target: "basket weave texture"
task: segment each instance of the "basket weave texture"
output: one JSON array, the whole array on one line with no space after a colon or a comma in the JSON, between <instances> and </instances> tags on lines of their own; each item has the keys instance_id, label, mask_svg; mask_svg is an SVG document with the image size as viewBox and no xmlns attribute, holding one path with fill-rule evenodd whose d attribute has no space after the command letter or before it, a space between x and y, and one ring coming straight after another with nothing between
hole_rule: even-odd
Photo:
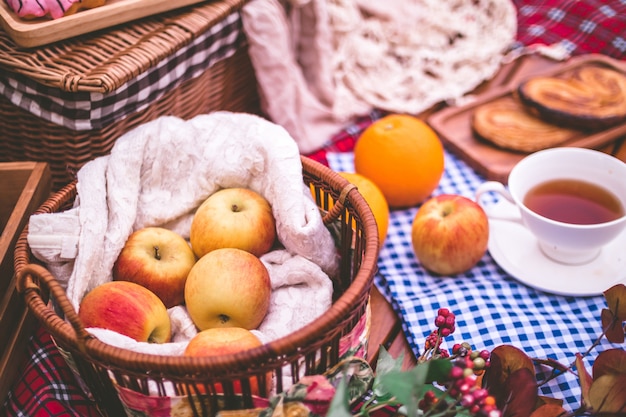
<instances>
[{"instance_id":1,"label":"basket weave texture","mask_svg":"<svg viewBox=\"0 0 626 417\"><path fill-rule=\"evenodd\" d=\"M58 96L65 102L71 101L68 95L96 94L103 101L117 101L117 93L126 89L129 84L160 63L167 62L176 52L189 45L195 39L238 10L245 4L246 0L217 0L142 19L131 24L33 49L24 49L17 46L0 30L0 65L6 77L24 80L57 92ZM4 95L0 94L0 129L3 139L0 143L0 161L44 161L49 163L53 177L53 190L57 190L73 180L75 172L88 161L109 152L118 137L135 127L163 115L173 115L186 119L216 110L226 110L259 114L260 107L254 70L247 54L245 36L238 34L242 40L233 54L218 60L199 75L180 83L145 107L92 130L79 130L39 117L28 110L16 105Z\"/></svg>"},{"instance_id":2,"label":"basket weave texture","mask_svg":"<svg viewBox=\"0 0 626 417\"><path fill-rule=\"evenodd\" d=\"M240 10L247 0L218 0L148 17L129 24L63 41L39 48L27 49L17 46L4 31L0 31L0 67L7 71L24 75L40 83L70 92L87 91L104 93L111 92L192 41L195 36L206 31L230 13Z\"/></svg>"},{"instance_id":3,"label":"basket weave texture","mask_svg":"<svg viewBox=\"0 0 626 417\"><path fill-rule=\"evenodd\" d=\"M334 282L333 304L325 314L310 324L289 335L254 349L227 356L198 358L148 355L114 347L91 337L81 324L63 289L48 270L34 263L27 241L28 228L23 231L16 246L14 259L19 291L23 294L28 307L51 334L62 352L96 400L104 415L117 417L126 413L118 395L125 394L141 395L154 400L162 400L173 385L179 401L181 397L194 416L211 416L221 409L244 409L258 406L258 399L251 394L250 384L253 379L258 386L262 397L268 395L266 377L269 373L275 377L277 393L283 391L283 371L287 366L292 372L292 382L296 382L300 375L321 374L339 362L344 341L353 337L355 328L359 328L367 317L370 291L376 269L378 250L378 239L376 223L369 207L356 188L330 169L302 155L303 181L311 186L318 206L324 214L324 222L336 235L337 249L340 255L340 278ZM37 213L48 213L60 211L72 204L76 196L75 183L71 183L54 194L40 207ZM49 296L56 309L47 302ZM154 396L155 387L161 396Z\"/></svg>"}]
</instances>

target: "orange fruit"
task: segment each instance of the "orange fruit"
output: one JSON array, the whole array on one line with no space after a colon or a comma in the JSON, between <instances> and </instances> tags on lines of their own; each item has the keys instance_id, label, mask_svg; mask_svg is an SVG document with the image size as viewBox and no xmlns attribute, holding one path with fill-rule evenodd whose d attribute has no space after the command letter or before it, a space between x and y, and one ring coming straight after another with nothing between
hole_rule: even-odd
<instances>
[{"instance_id":1,"label":"orange fruit","mask_svg":"<svg viewBox=\"0 0 626 417\"><path fill-rule=\"evenodd\" d=\"M424 201L437 188L444 170L444 148L438 136L424 121L410 115L392 114L375 121L365 129L355 144L354 153L355 171L374 182L383 193L390 207L397 208L414 206Z\"/></svg>"},{"instance_id":2,"label":"orange fruit","mask_svg":"<svg viewBox=\"0 0 626 417\"><path fill-rule=\"evenodd\" d=\"M359 174L347 172L336 172L341 176L356 186L359 191L369 206L376 221L380 245L384 243L387 233L389 221L389 206L382 192L374 182ZM314 199L315 197L315 188L311 183L310 188ZM330 212L334 205L331 199L328 208ZM356 226L353 223L353 228Z\"/></svg>"},{"instance_id":3,"label":"orange fruit","mask_svg":"<svg viewBox=\"0 0 626 417\"><path fill-rule=\"evenodd\" d=\"M377 224L380 246L384 243L387 233L389 221L389 206L384 195L378 186L371 180L357 173L341 172L337 173L356 186L358 190L370 207Z\"/></svg>"}]
</instances>

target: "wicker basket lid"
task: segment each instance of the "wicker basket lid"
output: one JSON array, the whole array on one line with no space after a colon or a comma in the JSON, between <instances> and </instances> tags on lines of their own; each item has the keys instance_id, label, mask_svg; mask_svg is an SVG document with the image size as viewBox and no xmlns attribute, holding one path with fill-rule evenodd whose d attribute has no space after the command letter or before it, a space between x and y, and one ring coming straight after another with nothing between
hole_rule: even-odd
<instances>
[{"instance_id":1,"label":"wicker basket lid","mask_svg":"<svg viewBox=\"0 0 626 417\"><path fill-rule=\"evenodd\" d=\"M221 0L202 3L195 6L153 16L136 21L131 24L59 42L39 48L27 49L20 47L13 42L5 31L0 31L0 68L6 71L24 75L42 84L58 88L63 91L74 92L83 91L107 93L116 89L190 42L197 35L205 31L226 16L238 10L245 4L246 0Z\"/></svg>"}]
</instances>

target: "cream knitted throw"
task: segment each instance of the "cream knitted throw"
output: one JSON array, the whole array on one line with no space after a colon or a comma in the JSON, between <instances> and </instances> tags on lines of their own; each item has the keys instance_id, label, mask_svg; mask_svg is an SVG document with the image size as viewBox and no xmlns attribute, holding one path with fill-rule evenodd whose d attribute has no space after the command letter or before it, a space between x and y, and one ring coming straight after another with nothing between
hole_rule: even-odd
<instances>
[{"instance_id":1,"label":"cream knitted throw","mask_svg":"<svg viewBox=\"0 0 626 417\"><path fill-rule=\"evenodd\" d=\"M440 101L459 98L493 75L499 67L503 54L516 35L516 10L509 1L499 0L383 0L328 0L333 34L333 59L334 79L338 89L335 111L349 113L363 103L394 112L418 113Z\"/></svg>"},{"instance_id":2,"label":"cream knitted throw","mask_svg":"<svg viewBox=\"0 0 626 417\"><path fill-rule=\"evenodd\" d=\"M416 114L439 102L458 99L494 75L499 68L504 55L515 39L517 25L515 5L508 0L282 0L253 0L244 7L244 28L250 41L250 51L267 113L275 122L284 126L297 141L302 152L309 152L322 146L332 133L342 128L351 117L365 114L374 108L392 112Z\"/></svg>"}]
</instances>

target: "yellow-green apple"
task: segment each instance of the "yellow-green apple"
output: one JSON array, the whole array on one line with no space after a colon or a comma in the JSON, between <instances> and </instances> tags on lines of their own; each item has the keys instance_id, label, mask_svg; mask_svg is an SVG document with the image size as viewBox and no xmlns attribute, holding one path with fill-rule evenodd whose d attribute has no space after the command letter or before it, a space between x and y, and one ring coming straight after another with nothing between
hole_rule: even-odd
<instances>
[{"instance_id":1,"label":"yellow-green apple","mask_svg":"<svg viewBox=\"0 0 626 417\"><path fill-rule=\"evenodd\" d=\"M260 256L268 252L273 246L276 236L276 228L271 206L263 196L252 190L244 188L226 188L218 191L208 197L195 212L190 229L190 240L192 248L198 258L214 249L229 247L245 250L256 256Z\"/></svg>"},{"instance_id":2,"label":"yellow-green apple","mask_svg":"<svg viewBox=\"0 0 626 417\"><path fill-rule=\"evenodd\" d=\"M158 343L165 343L170 341L171 335L171 323L165 306L158 296L146 288L136 283L125 281L111 281L95 287L84 296L79 305L78 316L86 328L101 328L111 330L141 342Z\"/></svg>"},{"instance_id":3,"label":"yellow-green apple","mask_svg":"<svg viewBox=\"0 0 626 417\"><path fill-rule=\"evenodd\" d=\"M218 327L241 327L249 330L256 329L265 317L269 308L271 289L269 272L259 258L246 251L235 248L222 248L211 251L199 259L189 273L185 287L185 304L190 317L197 327L201 330Z\"/></svg>"},{"instance_id":4,"label":"yellow-green apple","mask_svg":"<svg viewBox=\"0 0 626 417\"><path fill-rule=\"evenodd\" d=\"M190 340L184 352L184 356L203 357L227 355L261 346L263 344L259 338L253 333L250 330L238 327L221 327L207 329L199 332ZM251 377L249 380L251 395L259 395L259 384L256 377ZM233 391L237 393L242 393L240 381L237 380L233 381ZM265 382L267 388L271 381L271 374L268 373ZM224 392L220 383L215 388L217 392Z\"/></svg>"},{"instance_id":5,"label":"yellow-green apple","mask_svg":"<svg viewBox=\"0 0 626 417\"><path fill-rule=\"evenodd\" d=\"M419 208L412 222L412 243L415 254L422 266L429 271L442 275L452 275L467 271L477 264L487 250L489 231L488 219L484 211L477 203L470 199L459 195L445 194L430 198Z\"/></svg>"},{"instance_id":6,"label":"yellow-green apple","mask_svg":"<svg viewBox=\"0 0 626 417\"><path fill-rule=\"evenodd\" d=\"M184 303L184 288L187 275L196 261L196 257L188 243L182 236L171 230L159 227L146 227L133 232L127 240L114 265L112 273L114 280L129 281L142 285L156 294L163 302L167 308Z\"/></svg>"},{"instance_id":7,"label":"yellow-green apple","mask_svg":"<svg viewBox=\"0 0 626 417\"><path fill-rule=\"evenodd\" d=\"M189 342L185 349L184 354L188 356L211 356L226 355L260 346L263 344L258 337L248 329L237 327L221 327L206 329L197 333Z\"/></svg>"}]
</instances>

